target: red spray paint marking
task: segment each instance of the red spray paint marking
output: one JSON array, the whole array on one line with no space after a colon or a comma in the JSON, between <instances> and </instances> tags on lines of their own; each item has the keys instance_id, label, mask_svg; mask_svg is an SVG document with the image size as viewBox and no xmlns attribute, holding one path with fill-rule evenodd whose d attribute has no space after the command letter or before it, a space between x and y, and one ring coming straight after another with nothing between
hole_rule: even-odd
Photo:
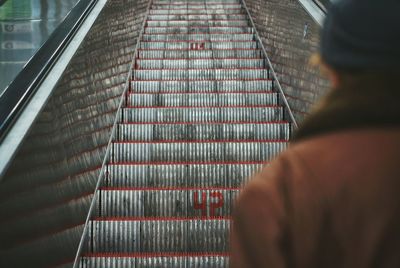
<instances>
[{"instance_id":1,"label":"red spray paint marking","mask_svg":"<svg viewBox=\"0 0 400 268\"><path fill-rule=\"evenodd\" d=\"M207 196L206 192L202 192L201 195L201 204L199 201L199 192L196 191L194 194L194 209L203 211L202 212L202 216L205 217L207 216L207 205L208 201L211 203L209 203L210 211L210 217L214 217L216 209L220 208L223 206L224 202L224 198L222 193L217 191L214 191L209 193L209 198L211 199L207 200Z\"/></svg>"},{"instance_id":2,"label":"red spray paint marking","mask_svg":"<svg viewBox=\"0 0 400 268\"><path fill-rule=\"evenodd\" d=\"M211 192L210 194L210 198L217 198L217 202L211 202L210 205L210 217L215 216L215 210L222 207L224 203L224 198L222 193L220 192Z\"/></svg>"},{"instance_id":3,"label":"red spray paint marking","mask_svg":"<svg viewBox=\"0 0 400 268\"><path fill-rule=\"evenodd\" d=\"M194 195L194 209L199 210L200 208L202 212L202 216L207 216L207 201L206 192L202 192L202 200L200 204L199 201L198 192L195 192Z\"/></svg>"},{"instance_id":4,"label":"red spray paint marking","mask_svg":"<svg viewBox=\"0 0 400 268\"><path fill-rule=\"evenodd\" d=\"M193 50L204 50L205 48L205 43L191 43L190 45L190 49Z\"/></svg>"}]
</instances>

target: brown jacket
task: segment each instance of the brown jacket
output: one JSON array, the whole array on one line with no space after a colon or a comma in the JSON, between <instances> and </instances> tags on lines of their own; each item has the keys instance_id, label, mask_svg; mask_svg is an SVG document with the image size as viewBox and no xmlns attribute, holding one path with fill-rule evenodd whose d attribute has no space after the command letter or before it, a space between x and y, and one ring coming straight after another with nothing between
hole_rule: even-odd
<instances>
[{"instance_id":1,"label":"brown jacket","mask_svg":"<svg viewBox=\"0 0 400 268\"><path fill-rule=\"evenodd\" d=\"M298 132L296 138L287 151L260 172L255 177L243 191L236 205L231 240L232 253L231 267L319 267L400 267L400 91L390 94L372 89L370 90L333 91L327 98L324 105L305 122Z\"/></svg>"}]
</instances>

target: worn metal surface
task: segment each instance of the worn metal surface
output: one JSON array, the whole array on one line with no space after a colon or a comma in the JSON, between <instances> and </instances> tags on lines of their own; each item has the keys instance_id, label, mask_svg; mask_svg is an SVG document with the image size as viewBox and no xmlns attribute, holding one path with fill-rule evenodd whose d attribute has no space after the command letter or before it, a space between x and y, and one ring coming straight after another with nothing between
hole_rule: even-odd
<instances>
[{"instance_id":1,"label":"worn metal surface","mask_svg":"<svg viewBox=\"0 0 400 268\"><path fill-rule=\"evenodd\" d=\"M196 164L188 165L184 163L166 164L150 165L152 164L119 164L109 165L107 172L108 176L105 183L108 187L141 187L145 188L156 186L162 188L185 187L238 187L245 183L249 175L254 173L262 167L262 163L252 162L254 163L243 163L236 161L231 164L218 163L208 164Z\"/></svg>"},{"instance_id":2,"label":"worn metal surface","mask_svg":"<svg viewBox=\"0 0 400 268\"><path fill-rule=\"evenodd\" d=\"M3 91L16 76L30 59L49 37L56 28L79 0L73 0L55 1L49 0L8 0L0 8L0 95Z\"/></svg>"},{"instance_id":3,"label":"worn metal surface","mask_svg":"<svg viewBox=\"0 0 400 268\"><path fill-rule=\"evenodd\" d=\"M118 104L128 72L134 46L140 30L148 1L130 0L110 0L98 18L73 59L20 149L15 159L6 173L0 186L0 266L5 267L28 266L46 266L73 261L82 231L82 227L87 213L98 176Z\"/></svg>"},{"instance_id":4,"label":"worn metal surface","mask_svg":"<svg viewBox=\"0 0 400 268\"><path fill-rule=\"evenodd\" d=\"M215 21L232 21L230 16L247 14L241 2L209 2L205 5L198 1L181 2L157 0L151 5L133 67L131 87L127 91L116 122L99 182L81 243L83 250L78 252L75 267L110 264L117 267L123 263L143 267L224 267L228 266L230 217L241 186L267 161L272 159L287 146L291 130L291 122L285 114L288 110L280 100L283 96L276 88L277 83L255 33L249 22L245 26L246 17L241 17L241 25L215 26ZM211 25L202 25L197 22L200 17L212 15ZM149 26L149 22L161 25Z\"/></svg>"},{"instance_id":5,"label":"worn metal surface","mask_svg":"<svg viewBox=\"0 0 400 268\"><path fill-rule=\"evenodd\" d=\"M212 252L216 253L221 252L226 253L229 247L229 234L230 220L225 218L207 219L192 219L178 218L172 219L164 218L159 219L127 220L95 220L91 222L89 232L90 236L88 248L93 252L100 253L159 253L163 252L174 253L196 252L201 253Z\"/></svg>"},{"instance_id":6,"label":"worn metal surface","mask_svg":"<svg viewBox=\"0 0 400 268\"><path fill-rule=\"evenodd\" d=\"M127 267L156 268L160 267L169 268L205 268L203 267L212 268L228 268L229 266L228 257L223 254L207 254L195 256L187 256L183 255L173 256L159 254L155 255L148 255L136 256L136 258L128 257L86 257L82 259L81 268L120 268Z\"/></svg>"},{"instance_id":7,"label":"worn metal surface","mask_svg":"<svg viewBox=\"0 0 400 268\"><path fill-rule=\"evenodd\" d=\"M297 121L301 122L305 116L309 113L312 106L318 100L328 91L329 85L326 79L322 77L317 69L309 65L310 56L318 50L320 27L303 8L301 4L297 1L287 0L245 0L260 36L264 44L276 73Z\"/></svg>"}]
</instances>

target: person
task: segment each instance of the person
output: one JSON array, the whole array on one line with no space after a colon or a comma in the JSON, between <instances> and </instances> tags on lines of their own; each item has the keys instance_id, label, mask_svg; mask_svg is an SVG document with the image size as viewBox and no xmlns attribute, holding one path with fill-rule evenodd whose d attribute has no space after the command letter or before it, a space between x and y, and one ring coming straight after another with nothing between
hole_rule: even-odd
<instances>
[{"instance_id":1,"label":"person","mask_svg":"<svg viewBox=\"0 0 400 268\"><path fill-rule=\"evenodd\" d=\"M400 267L400 82L400 1L390 0L343 0L334 2L328 12L321 34L319 59L331 82L332 89L299 128L288 149L260 171L243 190L237 201L234 211L231 235L231 267L320 267Z\"/></svg>"}]
</instances>

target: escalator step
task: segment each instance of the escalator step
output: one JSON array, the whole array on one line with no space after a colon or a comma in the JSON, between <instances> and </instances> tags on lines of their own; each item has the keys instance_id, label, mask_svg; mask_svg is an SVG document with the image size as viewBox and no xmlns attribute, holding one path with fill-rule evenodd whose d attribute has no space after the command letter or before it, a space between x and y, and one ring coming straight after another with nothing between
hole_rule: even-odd
<instances>
[{"instance_id":1,"label":"escalator step","mask_svg":"<svg viewBox=\"0 0 400 268\"><path fill-rule=\"evenodd\" d=\"M185 254L173 253L171 254L125 254L125 256L120 256L124 254L118 254L114 257L109 256L112 254L103 254L106 256L101 256L101 254L97 254L94 256L85 256L80 263L80 268L123 268L128 267L133 268L137 267L156 268L164 267L162 268L202 268L206 267L211 268L229 268L229 261L228 254L212 254L208 253L202 254Z\"/></svg>"},{"instance_id":2,"label":"escalator step","mask_svg":"<svg viewBox=\"0 0 400 268\"><path fill-rule=\"evenodd\" d=\"M250 69L175 69L177 70L165 69L141 70L134 70L133 74L136 81L137 80L151 81L158 80L230 80L234 79L247 80L253 80L268 79L268 70L264 69L256 68L252 68Z\"/></svg>"},{"instance_id":3,"label":"escalator step","mask_svg":"<svg viewBox=\"0 0 400 268\"><path fill-rule=\"evenodd\" d=\"M264 67L265 61L262 59L253 58L219 59L206 59L208 58L195 61L184 59L171 59L167 60L157 59L137 59L136 64L136 69L181 69L183 68L188 69L216 69L220 68L224 69L231 68L260 68Z\"/></svg>"},{"instance_id":4,"label":"escalator step","mask_svg":"<svg viewBox=\"0 0 400 268\"><path fill-rule=\"evenodd\" d=\"M229 251L229 236L230 218L204 218L200 219L180 218L127 218L101 218L93 220L89 225L89 243L88 247L94 252L103 253L127 253L140 252L144 253L151 252L218 252L223 253Z\"/></svg>"},{"instance_id":5,"label":"escalator step","mask_svg":"<svg viewBox=\"0 0 400 268\"><path fill-rule=\"evenodd\" d=\"M221 187L232 188L239 187L246 183L250 176L256 172L262 167L263 163L259 162L250 162L242 163L234 160L232 163L226 163L218 162L205 164L193 163L173 163L153 165L154 164L111 164L107 166L107 173L106 184L110 187L135 187L139 188L158 187L170 188L177 187L201 187L205 188L210 187Z\"/></svg>"},{"instance_id":6,"label":"escalator step","mask_svg":"<svg viewBox=\"0 0 400 268\"><path fill-rule=\"evenodd\" d=\"M208 15L221 14L225 15L232 14L240 14L244 11L240 8L224 9L206 9L208 10L200 9L188 9L183 9L150 9L149 12L150 15Z\"/></svg>"},{"instance_id":7,"label":"escalator step","mask_svg":"<svg viewBox=\"0 0 400 268\"><path fill-rule=\"evenodd\" d=\"M120 123L126 123L130 122L137 123L176 123L189 122L193 123L200 122L218 123L219 122L242 123L246 122L251 123L260 122L283 121L283 107L279 106L257 107L259 106L252 107L230 106L228 107L178 107L170 108L161 107L157 109L151 108L143 108L139 109L135 108L123 108L120 115Z\"/></svg>"},{"instance_id":8,"label":"escalator step","mask_svg":"<svg viewBox=\"0 0 400 268\"><path fill-rule=\"evenodd\" d=\"M139 52L144 49L150 49L154 50L169 49L169 50L176 49L183 50L181 49L190 50L199 50L199 48L206 50L210 50L211 49L215 50L224 49L224 50L229 49L254 49L258 48L256 41L238 41L240 42L233 41L229 42L213 41L212 42L208 41L203 41L199 43L195 42L185 41L169 42L150 41L146 42L140 42L140 48ZM260 56L261 58L261 54L257 54ZM163 55L162 53L158 56ZM229 56L232 57L232 55Z\"/></svg>"},{"instance_id":9,"label":"escalator step","mask_svg":"<svg viewBox=\"0 0 400 268\"><path fill-rule=\"evenodd\" d=\"M228 140L243 141L272 140L281 140L288 141L290 134L290 127L289 123L278 123L256 124L252 123L246 124L225 124L221 123L211 124L132 124L118 124L118 141L136 141L140 142L165 141L230 141Z\"/></svg>"},{"instance_id":10,"label":"escalator step","mask_svg":"<svg viewBox=\"0 0 400 268\"><path fill-rule=\"evenodd\" d=\"M144 41L178 41L182 40L191 41L235 41L239 40L244 41L253 41L254 37L253 33L232 34L218 33L214 33L212 34L143 34L142 39Z\"/></svg>"},{"instance_id":11,"label":"escalator step","mask_svg":"<svg viewBox=\"0 0 400 268\"><path fill-rule=\"evenodd\" d=\"M261 59L262 54L260 49L237 49L231 50L221 49L215 50L206 49L202 50L138 50L138 58L143 59L225 59L227 58L232 59L236 58L245 59L255 59L253 58ZM196 44L195 40L193 44Z\"/></svg>"},{"instance_id":12,"label":"escalator step","mask_svg":"<svg viewBox=\"0 0 400 268\"><path fill-rule=\"evenodd\" d=\"M100 191L100 196L97 200L98 215L104 217L149 217L153 218L166 217L190 217L188 218L211 216L230 216L232 204L239 194L239 188L233 189L215 188L209 189L205 188L179 189L164 190L163 188L158 189L156 188L140 189L119 188L115 189L111 188L105 188Z\"/></svg>"},{"instance_id":13,"label":"escalator step","mask_svg":"<svg viewBox=\"0 0 400 268\"><path fill-rule=\"evenodd\" d=\"M280 152L286 148L287 142L225 142L187 142L153 143L145 143L141 142L137 143L126 142L122 143L113 143L111 157L117 163L155 163L174 162L203 163L221 161L237 161L250 162L267 161L272 159Z\"/></svg>"},{"instance_id":14,"label":"escalator step","mask_svg":"<svg viewBox=\"0 0 400 268\"><path fill-rule=\"evenodd\" d=\"M195 3L180 3L174 2L176 3L156 3L151 6L151 9L180 9L184 8L195 9L216 9L235 8L241 8L241 4L232 2L231 3L227 2L202 3L201 2Z\"/></svg>"},{"instance_id":15,"label":"escalator step","mask_svg":"<svg viewBox=\"0 0 400 268\"><path fill-rule=\"evenodd\" d=\"M188 81L136 81L132 81L132 91L135 93L197 93L195 92L211 93L242 92L240 93L249 92L272 91L272 80L208 80L198 81L194 80Z\"/></svg>"},{"instance_id":16,"label":"escalator step","mask_svg":"<svg viewBox=\"0 0 400 268\"><path fill-rule=\"evenodd\" d=\"M263 92L259 93L205 93L164 94L129 94L127 105L131 107L168 107L191 106L201 107L214 106L259 106L278 105L278 94L270 92Z\"/></svg>"},{"instance_id":17,"label":"escalator step","mask_svg":"<svg viewBox=\"0 0 400 268\"><path fill-rule=\"evenodd\" d=\"M248 21L246 20L210 20L206 21L202 20L191 20L193 21L185 20L178 20L174 21L172 20L170 21L147 21L147 26L150 27L185 27L192 26L197 27L195 26L212 27L240 27L240 26L244 27L248 26Z\"/></svg>"},{"instance_id":18,"label":"escalator step","mask_svg":"<svg viewBox=\"0 0 400 268\"><path fill-rule=\"evenodd\" d=\"M187 14L174 15L170 14L151 14L148 16L148 20L154 21L155 20L169 20L167 21L174 20L243 20L247 19L245 14L199 14L195 15Z\"/></svg>"},{"instance_id":19,"label":"escalator step","mask_svg":"<svg viewBox=\"0 0 400 268\"><path fill-rule=\"evenodd\" d=\"M253 29L249 27L232 27L234 26L227 27L213 26L215 27L205 26L202 27L200 26L192 27L194 26L186 27L155 27L149 26L145 28L145 34L194 34L192 33L201 34L226 33L236 34L237 33L252 33Z\"/></svg>"}]
</instances>

